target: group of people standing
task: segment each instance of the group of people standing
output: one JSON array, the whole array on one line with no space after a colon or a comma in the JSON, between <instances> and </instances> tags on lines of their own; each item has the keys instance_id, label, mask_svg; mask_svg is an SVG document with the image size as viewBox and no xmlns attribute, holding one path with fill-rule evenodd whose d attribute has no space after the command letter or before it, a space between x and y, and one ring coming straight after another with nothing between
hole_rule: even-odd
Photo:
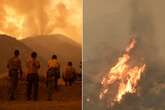
<instances>
[{"instance_id":1,"label":"group of people standing","mask_svg":"<svg viewBox=\"0 0 165 110\"><path fill-rule=\"evenodd\" d=\"M37 57L37 53L36 52L32 52L30 56L30 57L26 63L27 70L26 75L26 89L27 87L26 94L27 100L32 100L30 99L37 100L38 100L39 82L39 75L40 63ZM19 59L20 52L19 50L15 50L14 52L14 56L13 57L9 59L7 66L9 72L8 73L10 83L9 84L9 99L11 100L15 100L16 97L15 96L18 83L19 79L22 79L23 75L22 64L20 58ZM57 89L58 81L58 80L60 77L60 64L58 60L56 55L54 54L48 61L48 68L46 74L46 88L48 99L48 100L52 100L52 96L54 92L54 89ZM75 73L76 73L71 61L69 61L66 66L63 73L63 77L66 86L68 85L72 85L73 82L75 78Z\"/></svg>"}]
</instances>

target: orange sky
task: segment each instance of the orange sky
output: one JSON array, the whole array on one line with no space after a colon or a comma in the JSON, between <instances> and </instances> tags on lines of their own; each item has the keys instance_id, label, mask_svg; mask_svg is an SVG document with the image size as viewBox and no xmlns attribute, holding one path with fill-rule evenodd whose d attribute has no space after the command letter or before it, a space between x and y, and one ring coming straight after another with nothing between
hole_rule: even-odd
<instances>
[{"instance_id":1,"label":"orange sky","mask_svg":"<svg viewBox=\"0 0 165 110\"><path fill-rule=\"evenodd\" d=\"M27 37L28 36L43 35L50 34L54 34L58 33L63 34L67 36L75 41L79 43L81 43L82 31L82 0L26 0L28 1L22 0L0 0L0 33L3 34L7 34L17 38L18 39L22 39Z\"/></svg>"}]
</instances>

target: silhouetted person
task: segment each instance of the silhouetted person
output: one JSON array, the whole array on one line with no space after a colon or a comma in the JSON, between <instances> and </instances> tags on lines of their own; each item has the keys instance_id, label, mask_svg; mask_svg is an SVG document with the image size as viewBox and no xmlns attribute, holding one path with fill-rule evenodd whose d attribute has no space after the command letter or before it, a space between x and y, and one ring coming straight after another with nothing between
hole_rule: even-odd
<instances>
[{"instance_id":1,"label":"silhouetted person","mask_svg":"<svg viewBox=\"0 0 165 110\"><path fill-rule=\"evenodd\" d=\"M73 66L72 67L72 62L68 62L68 63L64 70L63 77L63 78L65 82L66 87L68 84L71 86L74 80L75 76L75 70Z\"/></svg>"},{"instance_id":2,"label":"silhouetted person","mask_svg":"<svg viewBox=\"0 0 165 110\"><path fill-rule=\"evenodd\" d=\"M55 55L53 55L51 59L48 61L48 65L47 78L46 82L47 86L47 90L48 100L52 100L52 96L54 89L54 87L57 88L58 83L57 85L58 79L60 76L60 72L59 74L60 69L60 65L57 59L57 56Z\"/></svg>"},{"instance_id":3,"label":"silhouetted person","mask_svg":"<svg viewBox=\"0 0 165 110\"><path fill-rule=\"evenodd\" d=\"M31 54L31 58L27 61L27 71L28 69L27 74L27 100L30 100L31 98L32 92L33 94L33 100L37 100L38 98L39 81L39 78L38 71L40 67L40 63L37 59L37 54L36 52L32 52Z\"/></svg>"},{"instance_id":4,"label":"silhouetted person","mask_svg":"<svg viewBox=\"0 0 165 110\"><path fill-rule=\"evenodd\" d=\"M57 67L55 67L56 69L56 71L54 75L55 75L54 78L55 76L54 81L54 88L57 89L58 85L58 80L60 77L60 64L58 60L56 55L54 55L53 54L52 59L51 58L48 62L48 68L51 68L53 65Z\"/></svg>"},{"instance_id":5,"label":"silhouetted person","mask_svg":"<svg viewBox=\"0 0 165 110\"><path fill-rule=\"evenodd\" d=\"M19 50L15 50L14 52L14 56L13 57L9 59L7 66L7 67L9 71L9 75L8 73L10 83L9 86L9 96L10 100L14 100L15 99L15 95L18 83L19 77L19 75L21 79L22 75L22 70L21 61L19 57L20 53Z\"/></svg>"}]
</instances>

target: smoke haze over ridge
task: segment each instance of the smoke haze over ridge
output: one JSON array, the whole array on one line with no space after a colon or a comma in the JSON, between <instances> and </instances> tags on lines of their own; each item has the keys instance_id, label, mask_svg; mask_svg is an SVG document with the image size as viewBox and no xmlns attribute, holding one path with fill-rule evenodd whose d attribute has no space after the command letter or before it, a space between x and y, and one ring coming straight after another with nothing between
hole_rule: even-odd
<instances>
[{"instance_id":1,"label":"smoke haze over ridge","mask_svg":"<svg viewBox=\"0 0 165 110\"><path fill-rule=\"evenodd\" d=\"M9 34L7 35L15 36L19 39L21 39L28 36L42 35L51 34L57 34L57 33L66 35L68 36L75 41L81 43L82 31L82 0L26 0L28 1L20 0L0 0L0 33Z\"/></svg>"}]
</instances>

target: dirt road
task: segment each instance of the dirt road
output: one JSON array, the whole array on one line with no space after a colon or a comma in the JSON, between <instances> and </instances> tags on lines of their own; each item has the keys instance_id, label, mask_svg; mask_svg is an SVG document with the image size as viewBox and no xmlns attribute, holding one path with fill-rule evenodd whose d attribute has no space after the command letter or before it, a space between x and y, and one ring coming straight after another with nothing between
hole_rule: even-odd
<instances>
[{"instance_id":1,"label":"dirt road","mask_svg":"<svg viewBox=\"0 0 165 110\"><path fill-rule=\"evenodd\" d=\"M26 88L25 84L27 83L24 81L20 81L19 84L17 91L16 100L14 101L9 101L7 96L8 86L8 80L3 78L1 79L0 80L0 110L81 110L81 83L80 81L75 82L71 87L59 86L59 89L54 92L54 94L53 101L47 101L46 93L45 88L45 84L42 80L42 82L40 82L39 99L38 101L26 101L26 96L25 98L26 91L25 93Z\"/></svg>"}]
</instances>

